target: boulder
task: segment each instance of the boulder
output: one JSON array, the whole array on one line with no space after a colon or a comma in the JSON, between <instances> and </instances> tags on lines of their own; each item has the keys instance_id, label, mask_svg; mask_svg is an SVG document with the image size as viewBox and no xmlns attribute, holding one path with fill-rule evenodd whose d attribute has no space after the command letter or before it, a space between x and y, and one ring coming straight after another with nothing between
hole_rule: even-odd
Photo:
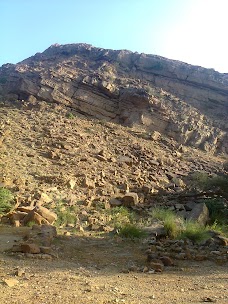
<instances>
[{"instance_id":1,"label":"boulder","mask_svg":"<svg viewBox=\"0 0 228 304\"><path fill-rule=\"evenodd\" d=\"M40 248L37 244L33 243L25 243L21 244L21 252L26 253L36 254L41 252L40 249Z\"/></svg>"},{"instance_id":2,"label":"boulder","mask_svg":"<svg viewBox=\"0 0 228 304\"><path fill-rule=\"evenodd\" d=\"M134 192L130 192L126 194L125 194L122 199L123 206L128 207L134 206L138 204L139 200L138 194Z\"/></svg>"},{"instance_id":3,"label":"boulder","mask_svg":"<svg viewBox=\"0 0 228 304\"><path fill-rule=\"evenodd\" d=\"M34 209L35 212L39 214L51 224L55 221L57 220L57 214L53 212L42 206L36 206Z\"/></svg>"},{"instance_id":4,"label":"boulder","mask_svg":"<svg viewBox=\"0 0 228 304\"><path fill-rule=\"evenodd\" d=\"M186 220L189 220L198 222L200 224L205 226L209 221L209 211L205 203L197 203L193 208L186 216Z\"/></svg>"},{"instance_id":5,"label":"boulder","mask_svg":"<svg viewBox=\"0 0 228 304\"><path fill-rule=\"evenodd\" d=\"M28 213L23 219L22 223L23 225L27 225L29 222L33 222L39 225L45 224L49 224L49 222L43 217L39 214L33 209L33 210Z\"/></svg>"}]
</instances>

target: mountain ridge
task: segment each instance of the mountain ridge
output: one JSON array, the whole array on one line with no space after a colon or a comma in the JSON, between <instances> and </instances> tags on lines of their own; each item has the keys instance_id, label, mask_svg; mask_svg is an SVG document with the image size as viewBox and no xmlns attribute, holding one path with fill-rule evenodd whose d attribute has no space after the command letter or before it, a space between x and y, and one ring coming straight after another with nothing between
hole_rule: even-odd
<instances>
[{"instance_id":1,"label":"mountain ridge","mask_svg":"<svg viewBox=\"0 0 228 304\"><path fill-rule=\"evenodd\" d=\"M228 153L228 128L227 124L228 106L228 75L213 70L187 64L160 56L121 50L115 50L96 48L90 44L53 45L44 51L28 58L15 65L7 64L0 67L0 99L9 101L17 99L30 100L41 100L60 103L74 110L96 118L108 120L127 125L140 125L149 132L156 131L174 138L177 142L212 152Z\"/></svg>"}]
</instances>

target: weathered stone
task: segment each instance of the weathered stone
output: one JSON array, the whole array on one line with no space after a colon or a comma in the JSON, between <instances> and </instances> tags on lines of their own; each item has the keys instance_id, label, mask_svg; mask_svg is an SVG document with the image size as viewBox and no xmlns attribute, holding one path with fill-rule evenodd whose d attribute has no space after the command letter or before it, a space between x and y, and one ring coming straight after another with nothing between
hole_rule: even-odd
<instances>
[{"instance_id":1,"label":"weathered stone","mask_svg":"<svg viewBox=\"0 0 228 304\"><path fill-rule=\"evenodd\" d=\"M43 217L39 214L33 210L31 211L24 217L22 223L24 224L22 225L26 225L30 222L33 222L39 225L46 224L50 223Z\"/></svg>"},{"instance_id":2,"label":"weathered stone","mask_svg":"<svg viewBox=\"0 0 228 304\"><path fill-rule=\"evenodd\" d=\"M117 207L122 205L122 203L119 199L115 198L111 198L109 202L112 207Z\"/></svg>"},{"instance_id":3,"label":"weathered stone","mask_svg":"<svg viewBox=\"0 0 228 304\"><path fill-rule=\"evenodd\" d=\"M156 141L160 139L161 135L159 132L155 131L151 134L151 139Z\"/></svg>"},{"instance_id":4,"label":"weathered stone","mask_svg":"<svg viewBox=\"0 0 228 304\"><path fill-rule=\"evenodd\" d=\"M71 189L75 189L74 188L76 184L76 181L74 179L70 179L67 183L67 187Z\"/></svg>"},{"instance_id":5,"label":"weathered stone","mask_svg":"<svg viewBox=\"0 0 228 304\"><path fill-rule=\"evenodd\" d=\"M174 262L170 257L166 256L162 256L158 258L162 261L162 262L164 265L165 266L173 266L174 264Z\"/></svg>"},{"instance_id":6,"label":"weathered stone","mask_svg":"<svg viewBox=\"0 0 228 304\"><path fill-rule=\"evenodd\" d=\"M205 203L197 203L194 208L187 214L186 219L188 220L195 221L202 225L206 225L208 223L209 219L209 211Z\"/></svg>"},{"instance_id":7,"label":"weathered stone","mask_svg":"<svg viewBox=\"0 0 228 304\"><path fill-rule=\"evenodd\" d=\"M4 279L3 281L8 287L12 287L20 283L19 282L17 279L13 278L8 278L10 279Z\"/></svg>"},{"instance_id":8,"label":"weathered stone","mask_svg":"<svg viewBox=\"0 0 228 304\"><path fill-rule=\"evenodd\" d=\"M182 179L174 177L172 180L172 181L177 187L181 187L181 188L185 187L185 184Z\"/></svg>"},{"instance_id":9,"label":"weathered stone","mask_svg":"<svg viewBox=\"0 0 228 304\"><path fill-rule=\"evenodd\" d=\"M154 272L162 272L164 270L164 266L163 263L151 262L150 263L150 267L154 270L156 271Z\"/></svg>"},{"instance_id":10,"label":"weathered stone","mask_svg":"<svg viewBox=\"0 0 228 304\"><path fill-rule=\"evenodd\" d=\"M90 189L95 189L95 185L94 181L90 180L87 178L85 178L82 183L82 186Z\"/></svg>"},{"instance_id":11,"label":"weathered stone","mask_svg":"<svg viewBox=\"0 0 228 304\"><path fill-rule=\"evenodd\" d=\"M51 224L55 221L57 220L57 214L56 214L53 212L42 206L36 206L34 209L35 212L39 214Z\"/></svg>"},{"instance_id":12,"label":"weathered stone","mask_svg":"<svg viewBox=\"0 0 228 304\"><path fill-rule=\"evenodd\" d=\"M228 246L228 238L221 235L217 235L215 238L216 243L217 243L222 246Z\"/></svg>"},{"instance_id":13,"label":"weathered stone","mask_svg":"<svg viewBox=\"0 0 228 304\"><path fill-rule=\"evenodd\" d=\"M33 243L25 243L21 244L21 252L26 253L36 254L41 252L40 249L41 248L37 245Z\"/></svg>"},{"instance_id":14,"label":"weathered stone","mask_svg":"<svg viewBox=\"0 0 228 304\"><path fill-rule=\"evenodd\" d=\"M130 193L125 194L122 199L123 205L123 206L128 207L134 206L138 204L139 200L138 194L133 192L128 192Z\"/></svg>"}]
</instances>

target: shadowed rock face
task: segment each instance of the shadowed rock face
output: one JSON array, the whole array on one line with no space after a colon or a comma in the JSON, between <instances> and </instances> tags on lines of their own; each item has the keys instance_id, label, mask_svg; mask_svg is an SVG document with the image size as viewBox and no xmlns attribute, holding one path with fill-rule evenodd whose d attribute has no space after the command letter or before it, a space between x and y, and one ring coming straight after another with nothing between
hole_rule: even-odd
<instances>
[{"instance_id":1,"label":"shadowed rock face","mask_svg":"<svg viewBox=\"0 0 228 304\"><path fill-rule=\"evenodd\" d=\"M156 131L172 137L180 143L193 146L211 152L222 151L228 153L228 127L227 123L228 109L228 74L221 74L211 69L207 69L168 59L158 56L135 53L124 50L116 51L96 48L86 44L72 44L68 45L53 45L42 53L37 54L15 65L9 64L3 65L0 69L0 98L4 101L10 101L21 99L33 102L41 100L63 104L72 109L86 115L127 125L140 124L149 132Z\"/></svg>"}]
</instances>

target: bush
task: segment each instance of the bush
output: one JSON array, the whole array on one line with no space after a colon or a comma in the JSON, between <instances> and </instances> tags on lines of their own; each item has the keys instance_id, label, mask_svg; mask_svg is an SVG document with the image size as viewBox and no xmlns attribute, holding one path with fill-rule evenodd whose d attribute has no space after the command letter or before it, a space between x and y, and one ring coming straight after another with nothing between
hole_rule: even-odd
<instances>
[{"instance_id":1,"label":"bush","mask_svg":"<svg viewBox=\"0 0 228 304\"><path fill-rule=\"evenodd\" d=\"M146 233L136 226L131 224L127 224L125 225L119 229L119 233L118 234L122 237L133 239L136 238L141 238L146 236Z\"/></svg>"},{"instance_id":2,"label":"bush","mask_svg":"<svg viewBox=\"0 0 228 304\"><path fill-rule=\"evenodd\" d=\"M205 203L209 211L209 215L212 223L216 222L219 224L228 224L228 208L223 198L212 198L210 199L204 200Z\"/></svg>"},{"instance_id":3,"label":"bush","mask_svg":"<svg viewBox=\"0 0 228 304\"><path fill-rule=\"evenodd\" d=\"M207 228L209 230L211 230L219 233L220 234L226 236L224 237L228 237L228 225L224 224L219 224L216 220L212 225L208 225Z\"/></svg>"},{"instance_id":4,"label":"bush","mask_svg":"<svg viewBox=\"0 0 228 304\"><path fill-rule=\"evenodd\" d=\"M222 194L226 194L227 196L228 182L228 177L225 175L219 175L213 174L215 175L210 176L205 172L196 172L197 173L193 173L191 176L190 186L201 191L215 190L219 190L221 193Z\"/></svg>"},{"instance_id":5,"label":"bush","mask_svg":"<svg viewBox=\"0 0 228 304\"><path fill-rule=\"evenodd\" d=\"M6 189L1 187L0 190L0 214L3 214L9 212L12 207L12 203L14 199L14 196L10 190Z\"/></svg>"},{"instance_id":6,"label":"bush","mask_svg":"<svg viewBox=\"0 0 228 304\"><path fill-rule=\"evenodd\" d=\"M191 240L195 243L198 243L209 238L210 236L207 229L203 226L196 222L188 221L186 221L185 224L183 231L180 232L178 238L182 239L186 239L186 238Z\"/></svg>"},{"instance_id":7,"label":"bush","mask_svg":"<svg viewBox=\"0 0 228 304\"><path fill-rule=\"evenodd\" d=\"M115 207L110 209L106 212L108 219L107 221L109 225L113 226L118 229L124 225L130 224L134 224L136 221L136 214L130 211L126 207L120 206L122 207Z\"/></svg>"},{"instance_id":8,"label":"bush","mask_svg":"<svg viewBox=\"0 0 228 304\"><path fill-rule=\"evenodd\" d=\"M157 219L163 221L165 231L166 231L167 236L168 236L171 238L176 238L179 233L180 227L180 220L176 215L175 213L169 210L160 208L155 208L152 212L152 217Z\"/></svg>"},{"instance_id":9,"label":"bush","mask_svg":"<svg viewBox=\"0 0 228 304\"><path fill-rule=\"evenodd\" d=\"M69 207L65 207L63 203L64 202L59 202L57 207L56 207L55 211L58 217L55 223L55 224L57 227L61 226L65 226L69 224L76 224L77 220L77 213L76 215L77 210L76 210L77 208L73 206Z\"/></svg>"}]
</instances>

